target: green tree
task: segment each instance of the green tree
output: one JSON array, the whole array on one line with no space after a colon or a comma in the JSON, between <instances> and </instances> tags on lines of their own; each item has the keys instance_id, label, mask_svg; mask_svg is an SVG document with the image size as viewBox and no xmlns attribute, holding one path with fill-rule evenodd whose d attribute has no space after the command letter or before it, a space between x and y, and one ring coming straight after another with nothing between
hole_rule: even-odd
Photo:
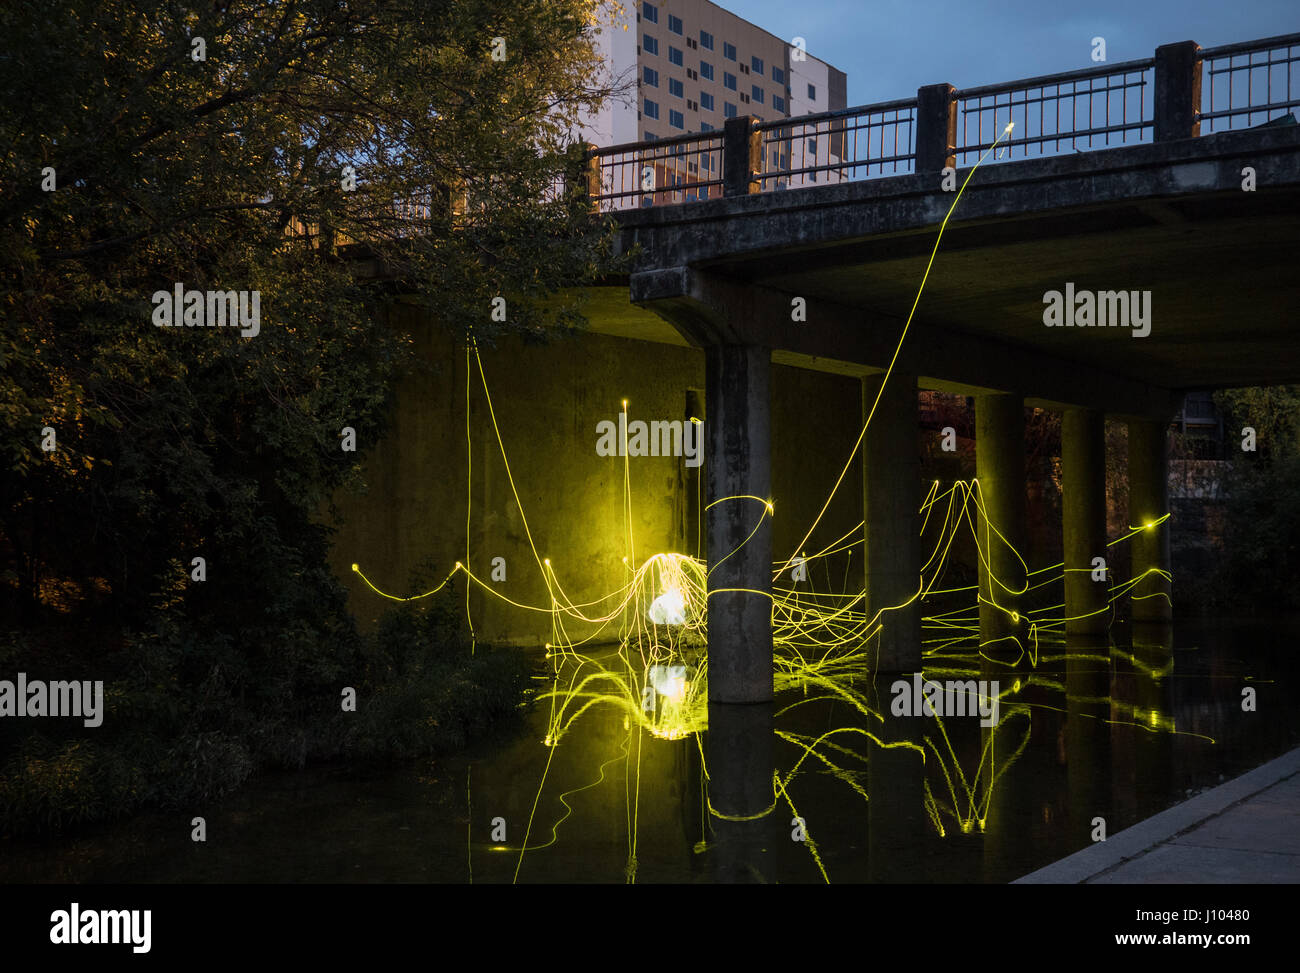
<instances>
[{"instance_id":1,"label":"green tree","mask_svg":"<svg viewBox=\"0 0 1300 973\"><path fill-rule=\"evenodd\" d=\"M0 612L31 627L63 612L94 629L73 656L138 688L117 704L151 714L154 739L226 737L275 740L269 714L306 713L358 657L340 588L325 566L327 535L315 516L335 490L360 474L356 454L340 451L340 429L351 425L362 443L380 438L395 380L409 360L409 337L383 324L383 304L397 291L420 294L449 329L487 341L498 333L580 325L577 308L545 299L560 287L588 282L608 268L611 236L578 193L561 191L576 160L568 146L575 120L604 99L594 0L242 0L202 5L114 0L75 0L62 4L22 2L0 6L0 84L8 95L0 132ZM261 331L154 327L151 296L180 282L189 290L258 291ZM0 653L9 662L40 655L38 642L23 637ZM497 295L508 299L506 322L493 321L487 312ZM207 581L190 580L192 558L206 558ZM45 427L55 430L56 450L40 449Z\"/></svg>"},{"instance_id":2,"label":"green tree","mask_svg":"<svg viewBox=\"0 0 1300 973\"><path fill-rule=\"evenodd\" d=\"M1300 610L1300 591L1294 582L1300 571L1300 386L1249 387L1215 393L1215 404L1224 414L1230 466L1225 485L1223 556L1218 560L1215 588L1208 601L1221 610L1242 614L1276 614ZM1255 430L1255 451L1240 450L1242 428L1248 426Z\"/></svg>"}]
</instances>

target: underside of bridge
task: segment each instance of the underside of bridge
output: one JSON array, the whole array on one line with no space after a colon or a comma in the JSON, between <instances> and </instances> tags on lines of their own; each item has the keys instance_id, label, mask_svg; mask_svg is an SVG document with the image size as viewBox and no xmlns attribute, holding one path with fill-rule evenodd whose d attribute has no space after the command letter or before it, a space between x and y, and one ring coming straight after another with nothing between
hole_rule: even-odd
<instances>
[{"instance_id":1,"label":"underside of bridge","mask_svg":"<svg viewBox=\"0 0 1300 973\"><path fill-rule=\"evenodd\" d=\"M864 415L875 410L862 447L868 606L886 612L878 659L882 671L911 671L920 668L916 433L918 388L957 392L977 399L977 471L990 523L1012 543L1024 534L1024 405L1063 411L1063 449L1066 612L1071 633L1099 634L1108 622L1088 573L1092 558L1105 550L1103 421L1108 416L1129 422L1130 520L1155 525L1134 539L1134 574L1150 573L1133 610L1134 621L1169 621L1165 432L1184 390L1300 382L1300 331L1295 327L1297 238L1300 227L1300 127L1215 135L1048 158L986 164L974 175L951 219L903 341L904 330L952 196L932 172L620 213L625 247L639 246L631 278L594 291L586 312L598 332L705 349L707 368L708 503L730 496L766 496L770 481L768 382L771 362L861 377ZM709 563L724 559L710 579L710 698L724 703L771 699L771 544L718 506L710 507L707 524ZM1024 635L1012 598L991 585L1015 586L1017 565L991 562L981 573L981 642ZM1086 308L1085 292L1126 292L1129 318L1103 326L1047 326L1052 291Z\"/></svg>"}]
</instances>

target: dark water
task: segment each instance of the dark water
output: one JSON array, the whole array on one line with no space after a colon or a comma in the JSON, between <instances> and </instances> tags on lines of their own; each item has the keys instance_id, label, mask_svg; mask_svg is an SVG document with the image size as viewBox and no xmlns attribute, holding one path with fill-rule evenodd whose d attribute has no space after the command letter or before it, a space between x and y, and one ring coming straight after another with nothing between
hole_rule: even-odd
<instances>
[{"instance_id":1,"label":"dark water","mask_svg":"<svg viewBox=\"0 0 1300 973\"><path fill-rule=\"evenodd\" d=\"M1109 835L1300 744L1300 710L1289 704L1300 678L1295 647L1300 621L1241 620L1194 623L1101 646L1042 646L1037 665L1008 670L959 652L926 660L926 677L998 679L1002 696L998 724L984 729L978 717L893 716L889 683L841 678L806 684L780 694L775 706L712 707L707 732L665 740L645 731L614 698L601 699L575 719L556 747L544 746L552 704L542 701L512 730L456 756L368 776L338 767L265 775L221 803L170 814L153 813L43 844L0 844L0 882L513 882L774 882L1006 882L1086 846L1100 817ZM189 840L193 815L207 818L207 843ZM1256 689L1255 712L1242 711L1244 688Z\"/></svg>"}]
</instances>

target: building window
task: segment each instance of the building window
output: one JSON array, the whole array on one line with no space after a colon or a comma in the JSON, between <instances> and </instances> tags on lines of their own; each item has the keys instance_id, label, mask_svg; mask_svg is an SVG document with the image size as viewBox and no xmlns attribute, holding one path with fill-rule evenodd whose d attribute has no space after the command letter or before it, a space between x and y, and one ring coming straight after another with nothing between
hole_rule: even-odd
<instances>
[{"instance_id":1,"label":"building window","mask_svg":"<svg viewBox=\"0 0 1300 973\"><path fill-rule=\"evenodd\" d=\"M752 100L760 104L764 104L764 92L762 88L756 85L752 86Z\"/></svg>"},{"instance_id":2,"label":"building window","mask_svg":"<svg viewBox=\"0 0 1300 973\"><path fill-rule=\"evenodd\" d=\"M670 109L669 116L669 122L671 128L684 129L684 116L682 112Z\"/></svg>"},{"instance_id":3,"label":"building window","mask_svg":"<svg viewBox=\"0 0 1300 973\"><path fill-rule=\"evenodd\" d=\"M671 14L668 17L668 28L671 32L679 35L683 35L683 23L681 19Z\"/></svg>"},{"instance_id":4,"label":"building window","mask_svg":"<svg viewBox=\"0 0 1300 973\"><path fill-rule=\"evenodd\" d=\"M752 70L761 76L765 72L764 61L760 58L754 56L751 58Z\"/></svg>"},{"instance_id":5,"label":"building window","mask_svg":"<svg viewBox=\"0 0 1300 973\"><path fill-rule=\"evenodd\" d=\"M715 103L713 95L702 91L700 95L700 105L706 110L711 111L715 111Z\"/></svg>"},{"instance_id":6,"label":"building window","mask_svg":"<svg viewBox=\"0 0 1300 973\"><path fill-rule=\"evenodd\" d=\"M657 71L646 66L643 70L643 80L645 85L657 88L659 85L659 77Z\"/></svg>"},{"instance_id":7,"label":"building window","mask_svg":"<svg viewBox=\"0 0 1300 973\"><path fill-rule=\"evenodd\" d=\"M655 141L657 137L655 134L647 130L644 133L644 141Z\"/></svg>"},{"instance_id":8,"label":"building window","mask_svg":"<svg viewBox=\"0 0 1300 973\"><path fill-rule=\"evenodd\" d=\"M724 102L724 118L733 118L737 117L737 107L735 104L728 102Z\"/></svg>"},{"instance_id":9,"label":"building window","mask_svg":"<svg viewBox=\"0 0 1300 973\"><path fill-rule=\"evenodd\" d=\"M786 108L785 100L782 96L774 95L773 98L772 107L779 112L785 112Z\"/></svg>"},{"instance_id":10,"label":"building window","mask_svg":"<svg viewBox=\"0 0 1300 973\"><path fill-rule=\"evenodd\" d=\"M701 30L700 35L699 42L702 47L710 51L714 50L714 37L709 33Z\"/></svg>"},{"instance_id":11,"label":"building window","mask_svg":"<svg viewBox=\"0 0 1300 973\"><path fill-rule=\"evenodd\" d=\"M669 45L668 50L668 58L671 63L678 66L683 66L684 62L683 58L684 56L681 50Z\"/></svg>"},{"instance_id":12,"label":"building window","mask_svg":"<svg viewBox=\"0 0 1300 973\"><path fill-rule=\"evenodd\" d=\"M779 84L784 84L785 80L784 70L774 65L772 69L772 75L773 81Z\"/></svg>"},{"instance_id":13,"label":"building window","mask_svg":"<svg viewBox=\"0 0 1300 973\"><path fill-rule=\"evenodd\" d=\"M816 99L816 87L812 84L808 84L808 97L811 101Z\"/></svg>"},{"instance_id":14,"label":"building window","mask_svg":"<svg viewBox=\"0 0 1300 973\"><path fill-rule=\"evenodd\" d=\"M657 39L647 34L643 36L643 48L647 54L658 55L658 48Z\"/></svg>"},{"instance_id":15,"label":"building window","mask_svg":"<svg viewBox=\"0 0 1300 973\"><path fill-rule=\"evenodd\" d=\"M707 80L711 81L715 80L714 67L710 62L700 61L700 75Z\"/></svg>"},{"instance_id":16,"label":"building window","mask_svg":"<svg viewBox=\"0 0 1300 973\"><path fill-rule=\"evenodd\" d=\"M683 84L681 80L673 78L668 79L668 88L671 95L679 98L683 97Z\"/></svg>"},{"instance_id":17,"label":"building window","mask_svg":"<svg viewBox=\"0 0 1300 973\"><path fill-rule=\"evenodd\" d=\"M734 61L737 61L737 54L736 47L730 43L724 42L723 49L724 58Z\"/></svg>"},{"instance_id":18,"label":"building window","mask_svg":"<svg viewBox=\"0 0 1300 973\"><path fill-rule=\"evenodd\" d=\"M701 132L710 132L714 131L714 126L706 122L702 122L700 128ZM707 170L709 167L709 158L706 154L705 159L704 166Z\"/></svg>"},{"instance_id":19,"label":"building window","mask_svg":"<svg viewBox=\"0 0 1300 973\"><path fill-rule=\"evenodd\" d=\"M657 103L649 99L645 99L644 104L644 112L645 116L654 119L659 119L659 107Z\"/></svg>"},{"instance_id":20,"label":"building window","mask_svg":"<svg viewBox=\"0 0 1300 973\"><path fill-rule=\"evenodd\" d=\"M806 151L809 157L815 160L817 155L817 138L811 138L807 140L806 147Z\"/></svg>"},{"instance_id":21,"label":"building window","mask_svg":"<svg viewBox=\"0 0 1300 973\"><path fill-rule=\"evenodd\" d=\"M642 2L642 11L644 19L648 22L654 23L658 23L658 12L657 8L654 4L647 2Z\"/></svg>"},{"instance_id":22,"label":"building window","mask_svg":"<svg viewBox=\"0 0 1300 973\"><path fill-rule=\"evenodd\" d=\"M737 80L736 76L724 71L723 83L725 88L733 91L737 90Z\"/></svg>"}]
</instances>

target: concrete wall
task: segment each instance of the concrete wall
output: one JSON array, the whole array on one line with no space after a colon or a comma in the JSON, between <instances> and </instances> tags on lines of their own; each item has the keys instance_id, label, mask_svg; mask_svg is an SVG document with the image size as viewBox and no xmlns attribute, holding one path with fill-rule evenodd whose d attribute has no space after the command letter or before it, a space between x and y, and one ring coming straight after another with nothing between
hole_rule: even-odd
<instances>
[{"instance_id":1,"label":"concrete wall","mask_svg":"<svg viewBox=\"0 0 1300 973\"><path fill-rule=\"evenodd\" d=\"M412 569L429 557L439 580L466 558L466 504L470 496L470 566L496 591L518 603L546 607L550 603L490 422L477 367L470 376L471 478L466 475L465 354L416 308L400 307L394 321L413 332L424 371L400 386L390 435L365 453L367 495L341 494L336 498L343 520L334 542L332 567L349 588L351 610L365 629L391 604L373 593L349 569L354 561L383 590L404 596ZM617 590L625 581L624 459L596 455L597 422L617 419L625 397L631 421L687 419L687 393L704 387L704 358L699 350L587 333L541 346L513 340L480 352L499 428L538 556L549 559L570 600L588 602ZM858 380L773 366L773 444L774 556L785 559L821 507L859 432ZM702 506L692 500L706 468L689 469L680 457L629 457L633 541L637 563L662 550L695 553L696 531L686 521ZM518 609L479 591L469 601L478 640L537 645L553 640L550 614ZM816 551L862 519L860 474L856 463L807 549ZM506 581L490 582L492 557L506 558ZM570 638L587 636L594 627L567 621ZM860 569L860 547L852 562ZM617 624L605 634L616 639Z\"/></svg>"}]
</instances>

